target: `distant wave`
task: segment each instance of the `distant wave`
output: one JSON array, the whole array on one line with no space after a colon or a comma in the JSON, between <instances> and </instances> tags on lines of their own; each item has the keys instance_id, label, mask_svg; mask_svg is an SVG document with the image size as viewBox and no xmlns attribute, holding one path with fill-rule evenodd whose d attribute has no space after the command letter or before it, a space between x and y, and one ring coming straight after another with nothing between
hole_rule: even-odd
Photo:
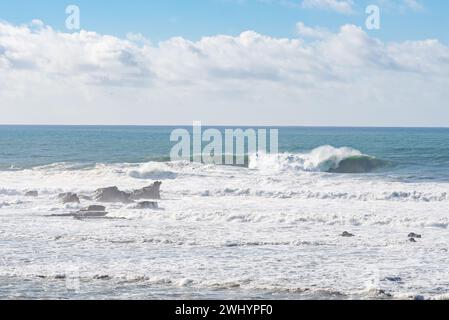
<instances>
[{"instance_id":1,"label":"distant wave","mask_svg":"<svg viewBox=\"0 0 449 320\"><path fill-rule=\"evenodd\" d=\"M177 173L171 171L169 167L165 163L151 162L141 164L138 168L130 170L128 173L129 176L138 179L152 179L157 180L172 179L176 179Z\"/></svg>"},{"instance_id":2,"label":"distant wave","mask_svg":"<svg viewBox=\"0 0 449 320\"><path fill-rule=\"evenodd\" d=\"M287 153L271 154L261 153L250 155L245 155L243 165L232 165L230 166L244 167L269 173L278 172L316 172L339 173L369 173L388 166L390 163L372 156L363 154L361 151L348 147L336 148L329 145L325 145L314 149L312 151L304 153ZM194 163L187 161L181 161L171 162L169 157L156 157L146 162L134 163L73 163L61 162L21 169L7 170L6 171L14 171L33 170L49 172L69 172L114 167L120 171L125 170L130 177L138 179L177 179L180 170L181 171L187 167L200 167L205 164Z\"/></svg>"},{"instance_id":3,"label":"distant wave","mask_svg":"<svg viewBox=\"0 0 449 320\"><path fill-rule=\"evenodd\" d=\"M300 171L317 172L340 173L366 173L371 172L386 166L388 162L371 156L362 154L359 150L347 147L337 148L328 145L321 146L307 153L287 154L289 153L277 154L255 154L250 157L249 168L264 171Z\"/></svg>"}]
</instances>

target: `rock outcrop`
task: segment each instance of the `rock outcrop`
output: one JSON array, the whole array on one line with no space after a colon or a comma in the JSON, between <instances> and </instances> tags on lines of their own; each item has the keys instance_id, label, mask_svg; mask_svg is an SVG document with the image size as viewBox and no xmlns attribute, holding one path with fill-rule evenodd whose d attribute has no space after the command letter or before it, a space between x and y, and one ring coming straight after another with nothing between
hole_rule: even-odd
<instances>
[{"instance_id":1,"label":"rock outcrop","mask_svg":"<svg viewBox=\"0 0 449 320\"><path fill-rule=\"evenodd\" d=\"M132 202L130 199L130 194L127 193L119 190L118 188L114 186L115 187L104 188L98 189L95 191L93 199L96 201L110 203L119 202L124 203L128 203Z\"/></svg>"},{"instance_id":2,"label":"rock outcrop","mask_svg":"<svg viewBox=\"0 0 449 320\"><path fill-rule=\"evenodd\" d=\"M162 184L162 182L158 181L151 185L134 191L130 194L130 198L131 200L152 199L161 199L160 190L160 188Z\"/></svg>"},{"instance_id":3,"label":"rock outcrop","mask_svg":"<svg viewBox=\"0 0 449 320\"><path fill-rule=\"evenodd\" d=\"M72 203L80 203L80 200L77 194L68 192L70 193L62 193L58 195L58 198L61 199L61 200L63 204Z\"/></svg>"},{"instance_id":4,"label":"rock outcrop","mask_svg":"<svg viewBox=\"0 0 449 320\"><path fill-rule=\"evenodd\" d=\"M97 189L94 194L93 198L95 201L112 203L117 202L126 203L130 203L136 200L153 199L161 199L160 193L160 189L162 182L157 181L151 185L134 191L130 193L125 192L120 190L115 186L113 187Z\"/></svg>"}]
</instances>

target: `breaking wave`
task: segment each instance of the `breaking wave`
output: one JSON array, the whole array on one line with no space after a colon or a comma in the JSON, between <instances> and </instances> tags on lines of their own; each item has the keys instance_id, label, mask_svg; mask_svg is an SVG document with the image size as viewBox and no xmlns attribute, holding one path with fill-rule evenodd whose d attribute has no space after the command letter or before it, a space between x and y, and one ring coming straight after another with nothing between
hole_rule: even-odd
<instances>
[{"instance_id":1,"label":"breaking wave","mask_svg":"<svg viewBox=\"0 0 449 320\"><path fill-rule=\"evenodd\" d=\"M177 179L177 173L171 171L169 167L164 163L153 162L149 162L141 165L137 168L129 171L128 174L130 177L138 179L152 179L156 180L173 179Z\"/></svg>"},{"instance_id":2,"label":"breaking wave","mask_svg":"<svg viewBox=\"0 0 449 320\"><path fill-rule=\"evenodd\" d=\"M386 166L388 162L376 158L368 155L363 154L358 150L348 147L336 148L328 145L319 147L307 153L287 154L288 153L278 154L255 154L250 157L249 168L264 171L300 171L317 172L340 173L365 173L372 172Z\"/></svg>"}]
</instances>

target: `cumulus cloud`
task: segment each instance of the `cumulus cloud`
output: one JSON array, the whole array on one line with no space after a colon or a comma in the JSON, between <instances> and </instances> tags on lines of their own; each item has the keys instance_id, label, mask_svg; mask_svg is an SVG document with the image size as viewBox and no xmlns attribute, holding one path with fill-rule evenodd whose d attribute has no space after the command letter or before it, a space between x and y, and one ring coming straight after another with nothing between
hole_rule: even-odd
<instances>
[{"instance_id":1,"label":"cumulus cloud","mask_svg":"<svg viewBox=\"0 0 449 320\"><path fill-rule=\"evenodd\" d=\"M336 34L299 23L299 38L276 38L249 31L236 36L221 35L205 37L198 41L176 37L155 45L140 35L129 35L126 39L85 31L74 33L59 32L40 22L23 26L0 23L0 99L1 123L71 123L102 124L113 123L158 124L187 124L194 120L218 124L306 124L329 125L389 125L403 123L423 125L429 121L449 119L448 109L443 105L449 97L449 48L437 40L430 40L386 43L371 37L360 28L353 25L344 25ZM312 42L305 40L311 37L317 40Z\"/></svg>"},{"instance_id":2,"label":"cumulus cloud","mask_svg":"<svg viewBox=\"0 0 449 320\"><path fill-rule=\"evenodd\" d=\"M327 29L320 27L311 27L307 26L302 22L298 22L296 25L297 32L299 36L307 38L323 39L331 35L331 34Z\"/></svg>"}]
</instances>

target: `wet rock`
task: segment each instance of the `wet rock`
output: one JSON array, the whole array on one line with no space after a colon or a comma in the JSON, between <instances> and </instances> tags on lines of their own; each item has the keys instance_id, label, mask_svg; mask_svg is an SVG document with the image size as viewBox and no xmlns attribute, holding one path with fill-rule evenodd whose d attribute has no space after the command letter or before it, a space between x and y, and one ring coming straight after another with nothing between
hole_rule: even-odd
<instances>
[{"instance_id":1,"label":"wet rock","mask_svg":"<svg viewBox=\"0 0 449 320\"><path fill-rule=\"evenodd\" d=\"M130 194L130 198L131 200L150 199L161 199L160 192L160 188L162 184L162 182L158 181L151 185L134 191Z\"/></svg>"},{"instance_id":2,"label":"wet rock","mask_svg":"<svg viewBox=\"0 0 449 320\"><path fill-rule=\"evenodd\" d=\"M71 193L63 193L58 195L58 198L61 199L61 200L63 204L72 203L80 203L80 200L77 194Z\"/></svg>"},{"instance_id":3,"label":"wet rock","mask_svg":"<svg viewBox=\"0 0 449 320\"><path fill-rule=\"evenodd\" d=\"M344 237L355 237L353 236L355 235L350 233L346 231L342 233L341 236Z\"/></svg>"},{"instance_id":4,"label":"wet rock","mask_svg":"<svg viewBox=\"0 0 449 320\"><path fill-rule=\"evenodd\" d=\"M103 217L107 215L106 209L104 206L98 205L92 205L87 208L79 211L73 216L76 218L88 218Z\"/></svg>"},{"instance_id":5,"label":"wet rock","mask_svg":"<svg viewBox=\"0 0 449 320\"><path fill-rule=\"evenodd\" d=\"M410 238L409 241L413 243L416 243L417 241L416 242L415 238Z\"/></svg>"},{"instance_id":6,"label":"wet rock","mask_svg":"<svg viewBox=\"0 0 449 320\"><path fill-rule=\"evenodd\" d=\"M106 211L106 207L99 205L92 205L90 206L86 209L83 211L89 211L102 212Z\"/></svg>"},{"instance_id":7,"label":"wet rock","mask_svg":"<svg viewBox=\"0 0 449 320\"><path fill-rule=\"evenodd\" d=\"M119 190L115 185L114 187L104 188L98 189L95 191L93 199L96 201L103 202L112 203L116 202L127 203L133 202L130 199L130 194L127 193Z\"/></svg>"},{"instance_id":8,"label":"wet rock","mask_svg":"<svg viewBox=\"0 0 449 320\"><path fill-rule=\"evenodd\" d=\"M386 277L385 280L392 282L396 282L398 283L402 282L402 278L400 277Z\"/></svg>"},{"instance_id":9,"label":"wet rock","mask_svg":"<svg viewBox=\"0 0 449 320\"><path fill-rule=\"evenodd\" d=\"M36 191L29 191L25 193L25 196L28 197L38 197L38 192Z\"/></svg>"},{"instance_id":10,"label":"wet rock","mask_svg":"<svg viewBox=\"0 0 449 320\"><path fill-rule=\"evenodd\" d=\"M410 233L408 236L408 238L411 238L418 239L422 238L422 235L421 235L414 233Z\"/></svg>"},{"instance_id":11,"label":"wet rock","mask_svg":"<svg viewBox=\"0 0 449 320\"><path fill-rule=\"evenodd\" d=\"M94 278L96 280L110 280L111 278L110 276L106 275L95 275Z\"/></svg>"},{"instance_id":12,"label":"wet rock","mask_svg":"<svg viewBox=\"0 0 449 320\"><path fill-rule=\"evenodd\" d=\"M136 204L136 209L158 209L158 203L156 202L148 201L144 201Z\"/></svg>"}]
</instances>

